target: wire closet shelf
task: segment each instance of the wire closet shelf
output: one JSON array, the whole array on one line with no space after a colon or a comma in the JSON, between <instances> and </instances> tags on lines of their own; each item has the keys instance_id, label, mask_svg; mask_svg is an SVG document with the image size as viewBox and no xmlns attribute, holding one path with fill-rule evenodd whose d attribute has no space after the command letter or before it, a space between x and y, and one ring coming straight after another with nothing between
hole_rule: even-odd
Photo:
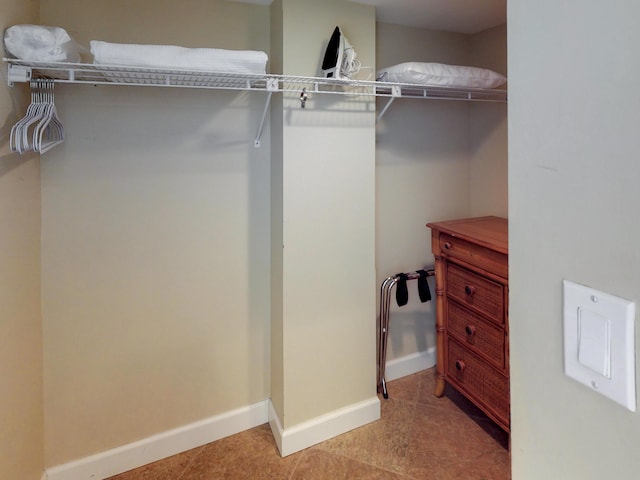
<instances>
[{"instance_id":1,"label":"wire closet shelf","mask_svg":"<svg viewBox=\"0 0 640 480\"><path fill-rule=\"evenodd\" d=\"M375 121L379 121L395 100L401 98L505 103L507 99L507 90L451 87L395 83L360 80L347 80L313 77L267 74L254 74L183 70L96 64L36 62L5 58L4 62L8 64L8 74L7 79L9 86L39 79L51 80L56 83L100 85L121 85L147 87L166 87L265 92L266 99L254 142L254 147L259 148L261 144L260 140L272 94L277 93L292 93L299 95L301 108L305 108L309 94L329 94L363 98L370 97L387 97L387 102L380 109Z\"/></svg>"},{"instance_id":2,"label":"wire closet shelf","mask_svg":"<svg viewBox=\"0 0 640 480\"><path fill-rule=\"evenodd\" d=\"M342 80L313 77L267 74L248 74L179 70L92 64L32 62L4 58L8 66L8 82L10 86L17 82L28 82L33 79L52 79L57 83L90 84L169 87L273 92L316 93L358 96L374 96L379 97L436 99L470 101L506 102L506 90L430 86L358 80Z\"/></svg>"}]
</instances>

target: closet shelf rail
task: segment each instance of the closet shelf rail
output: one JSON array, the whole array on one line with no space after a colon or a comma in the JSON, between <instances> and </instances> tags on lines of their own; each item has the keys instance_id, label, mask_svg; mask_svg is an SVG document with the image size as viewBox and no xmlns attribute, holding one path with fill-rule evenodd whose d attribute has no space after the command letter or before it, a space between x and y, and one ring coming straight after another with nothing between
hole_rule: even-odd
<instances>
[{"instance_id":1,"label":"closet shelf rail","mask_svg":"<svg viewBox=\"0 0 640 480\"><path fill-rule=\"evenodd\" d=\"M224 73L205 71L171 70L170 69L74 63L36 62L5 58L4 62L8 64L8 83L10 87L16 83L29 82L36 79L53 79L56 83L143 86L249 91L258 91L267 93L265 106L255 143L256 147L260 146L260 136L272 94L276 92L301 94L302 91L308 95L316 93L355 96L387 97L388 101L379 114L379 120L395 99L400 98L429 99L506 103L507 97L506 90L429 86L359 80L344 80L299 76L267 74Z\"/></svg>"}]
</instances>

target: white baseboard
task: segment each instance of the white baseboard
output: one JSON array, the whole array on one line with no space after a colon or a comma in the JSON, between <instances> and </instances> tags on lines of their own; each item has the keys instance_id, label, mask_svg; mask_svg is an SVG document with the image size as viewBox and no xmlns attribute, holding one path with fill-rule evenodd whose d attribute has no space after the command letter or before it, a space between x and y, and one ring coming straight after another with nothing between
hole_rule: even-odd
<instances>
[{"instance_id":1,"label":"white baseboard","mask_svg":"<svg viewBox=\"0 0 640 480\"><path fill-rule=\"evenodd\" d=\"M102 480L109 477L255 427L269 422L276 442L282 456L286 456L376 420L380 418L380 399L376 396L362 402L346 407L284 430L278 417L269 400L228 412L104 452L65 464L47 469L42 476L42 480ZM435 366L435 348L389 361L386 365L386 380L390 381Z\"/></svg>"},{"instance_id":2,"label":"white baseboard","mask_svg":"<svg viewBox=\"0 0 640 480\"><path fill-rule=\"evenodd\" d=\"M436 365L436 351L434 347L429 350L412 354L396 359L391 360L386 363L385 370L385 380L388 382L432 367Z\"/></svg>"},{"instance_id":3,"label":"white baseboard","mask_svg":"<svg viewBox=\"0 0 640 480\"><path fill-rule=\"evenodd\" d=\"M278 449L283 457L292 454L341 434L380 419L380 402L377 395L367 400L334 411L288 429L284 430L273 405L269 401L269 421Z\"/></svg>"},{"instance_id":4,"label":"white baseboard","mask_svg":"<svg viewBox=\"0 0 640 480\"><path fill-rule=\"evenodd\" d=\"M109 477L185 451L246 430L267 423L269 416L269 400L225 413L181 427L132 443L69 463L47 469L42 480L102 480Z\"/></svg>"}]
</instances>

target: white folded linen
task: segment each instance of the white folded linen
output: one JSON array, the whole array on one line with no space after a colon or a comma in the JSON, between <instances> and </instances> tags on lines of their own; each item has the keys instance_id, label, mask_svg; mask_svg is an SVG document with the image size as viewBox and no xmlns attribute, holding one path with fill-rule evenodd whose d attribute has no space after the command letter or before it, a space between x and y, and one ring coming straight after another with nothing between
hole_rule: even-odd
<instances>
[{"instance_id":1,"label":"white folded linen","mask_svg":"<svg viewBox=\"0 0 640 480\"><path fill-rule=\"evenodd\" d=\"M452 65L437 63L406 62L379 70L376 75L377 81L426 85L472 88L495 88L504 84L508 80L504 76L491 70L477 67Z\"/></svg>"},{"instance_id":2,"label":"white folded linen","mask_svg":"<svg viewBox=\"0 0 640 480\"><path fill-rule=\"evenodd\" d=\"M6 29L4 35L4 42L6 50L9 54L19 59L27 61L60 62L71 62L76 63L80 61L79 46L64 29L60 27L26 24L12 26Z\"/></svg>"},{"instance_id":3,"label":"white folded linen","mask_svg":"<svg viewBox=\"0 0 640 480\"><path fill-rule=\"evenodd\" d=\"M165 68L172 69L188 69L235 73L262 74L266 73L267 53L260 51L238 50L229 50L209 48L190 48L168 45L121 44L92 40L89 45L93 55L95 64Z\"/></svg>"}]
</instances>

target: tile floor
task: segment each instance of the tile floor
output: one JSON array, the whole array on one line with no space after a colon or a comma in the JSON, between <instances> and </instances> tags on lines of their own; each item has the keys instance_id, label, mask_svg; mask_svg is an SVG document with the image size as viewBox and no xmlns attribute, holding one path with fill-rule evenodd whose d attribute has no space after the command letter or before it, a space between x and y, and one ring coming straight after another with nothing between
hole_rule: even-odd
<instances>
[{"instance_id":1,"label":"tile floor","mask_svg":"<svg viewBox=\"0 0 640 480\"><path fill-rule=\"evenodd\" d=\"M284 458L280 457L268 425L263 425L114 477L108 480L281 480L422 480L510 480L510 459L508 449L508 436L458 393L447 387L444 398L433 397L434 370L430 369L388 383L389 399L381 399L382 413L380 420Z\"/></svg>"}]
</instances>

